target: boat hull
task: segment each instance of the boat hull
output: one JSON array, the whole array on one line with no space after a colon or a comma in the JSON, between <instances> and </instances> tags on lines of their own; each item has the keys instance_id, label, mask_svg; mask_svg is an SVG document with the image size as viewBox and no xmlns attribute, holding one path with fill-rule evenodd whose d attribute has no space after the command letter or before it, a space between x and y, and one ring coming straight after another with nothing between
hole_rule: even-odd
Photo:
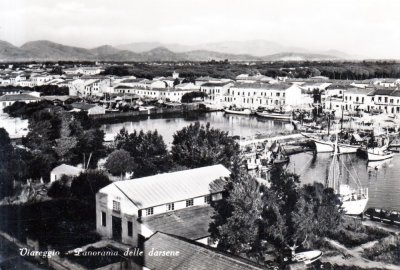
<instances>
[{"instance_id":1,"label":"boat hull","mask_svg":"<svg viewBox=\"0 0 400 270\"><path fill-rule=\"evenodd\" d=\"M313 139L314 142L316 146L316 149L317 153L322 153L333 152L334 150L334 143L330 142L327 142ZM360 146L344 144L338 144L338 153L341 154L346 154L357 153L357 152L360 147Z\"/></svg>"},{"instance_id":2,"label":"boat hull","mask_svg":"<svg viewBox=\"0 0 400 270\"><path fill-rule=\"evenodd\" d=\"M250 115L252 114L251 110L246 110L240 111L225 109L225 111L224 109L225 113L231 114L244 115Z\"/></svg>"},{"instance_id":3,"label":"boat hull","mask_svg":"<svg viewBox=\"0 0 400 270\"><path fill-rule=\"evenodd\" d=\"M271 113L263 113L257 112L256 115L261 117L275 120L286 121L291 121L292 117L291 118L291 114L287 114Z\"/></svg>"},{"instance_id":4,"label":"boat hull","mask_svg":"<svg viewBox=\"0 0 400 270\"><path fill-rule=\"evenodd\" d=\"M381 161L389 159L393 157L394 155L394 153L389 153L381 155L382 154L376 154L369 152L368 153L368 161Z\"/></svg>"},{"instance_id":5,"label":"boat hull","mask_svg":"<svg viewBox=\"0 0 400 270\"><path fill-rule=\"evenodd\" d=\"M339 144L338 143L339 152L340 154L344 154L357 153L357 152L360 147L360 146L355 145Z\"/></svg>"},{"instance_id":6,"label":"boat hull","mask_svg":"<svg viewBox=\"0 0 400 270\"><path fill-rule=\"evenodd\" d=\"M333 143L327 142L322 141L313 139L313 141L315 144L317 153L327 153L332 152L334 151L334 147Z\"/></svg>"},{"instance_id":7,"label":"boat hull","mask_svg":"<svg viewBox=\"0 0 400 270\"><path fill-rule=\"evenodd\" d=\"M343 210L346 215L359 215L363 213L366 207L368 200L368 198L364 198L364 199L353 200L345 201L342 202L342 206Z\"/></svg>"}]
</instances>

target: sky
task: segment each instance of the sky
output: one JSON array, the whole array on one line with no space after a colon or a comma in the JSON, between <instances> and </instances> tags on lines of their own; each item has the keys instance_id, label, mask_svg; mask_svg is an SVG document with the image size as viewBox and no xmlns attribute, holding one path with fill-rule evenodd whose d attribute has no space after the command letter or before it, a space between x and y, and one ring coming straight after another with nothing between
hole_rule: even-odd
<instances>
[{"instance_id":1,"label":"sky","mask_svg":"<svg viewBox=\"0 0 400 270\"><path fill-rule=\"evenodd\" d=\"M176 43L188 45L225 41L267 40L287 46L301 47L310 50L340 50L352 55L359 55L370 58L400 58L400 1L396 0L240 0L0 0L0 39L19 46L28 41L37 40L49 40L64 44L90 48L106 44L117 45L135 42L151 42Z\"/></svg>"}]
</instances>

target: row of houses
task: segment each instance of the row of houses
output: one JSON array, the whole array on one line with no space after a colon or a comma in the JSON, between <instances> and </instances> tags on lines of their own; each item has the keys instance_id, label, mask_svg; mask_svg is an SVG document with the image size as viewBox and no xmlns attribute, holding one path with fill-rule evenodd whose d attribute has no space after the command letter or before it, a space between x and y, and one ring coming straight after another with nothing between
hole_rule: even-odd
<instances>
[{"instance_id":1,"label":"row of houses","mask_svg":"<svg viewBox=\"0 0 400 270\"><path fill-rule=\"evenodd\" d=\"M329 109L333 109L339 111L343 110L352 112L361 111L369 112L376 111L382 113L391 114L395 114L400 113L400 88L374 88L370 87L364 88L357 88L349 88L344 91L342 97L330 97L326 99L325 103L325 108Z\"/></svg>"}]
</instances>

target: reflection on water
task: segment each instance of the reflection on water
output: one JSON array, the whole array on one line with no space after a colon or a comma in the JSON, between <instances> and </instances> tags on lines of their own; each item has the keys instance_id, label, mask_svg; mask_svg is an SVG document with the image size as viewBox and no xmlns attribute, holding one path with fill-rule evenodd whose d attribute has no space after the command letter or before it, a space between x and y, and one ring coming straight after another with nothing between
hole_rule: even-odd
<instances>
[{"instance_id":1,"label":"reflection on water","mask_svg":"<svg viewBox=\"0 0 400 270\"><path fill-rule=\"evenodd\" d=\"M351 185L355 185L351 178L353 177L360 180L363 186L369 188L369 201L367 207L374 207L395 209L400 210L400 155L396 155L393 159L379 162L369 163L365 160L360 158L353 154L340 156L348 170L341 166L343 178ZM330 153L322 154L316 154L315 159L311 153L303 153L291 156L291 160L288 166L290 170L300 174L302 183L307 184L315 182L320 182L324 183L327 178L332 157Z\"/></svg>"},{"instance_id":2,"label":"reflection on water","mask_svg":"<svg viewBox=\"0 0 400 270\"><path fill-rule=\"evenodd\" d=\"M248 136L253 136L258 133L265 134L279 130L286 129L288 124L286 123L265 119L261 119L253 116L249 117L249 116L224 114L223 112L212 112L214 113L199 114L195 114L184 117L170 118L149 118L133 121L128 121L123 123L107 124L103 125L102 127L106 134L117 134L122 127L124 127L130 132L143 129L145 131L157 129L164 139L167 144L171 143L173 138L173 134L178 130L188 125L197 121L203 124L209 122L212 127L227 131L229 135Z\"/></svg>"},{"instance_id":3,"label":"reflection on water","mask_svg":"<svg viewBox=\"0 0 400 270\"><path fill-rule=\"evenodd\" d=\"M225 115L222 112L197 115L192 115L188 117L170 118L146 118L142 120L130 121L122 123L103 125L103 129L107 134L111 133L116 134L123 126L130 131L143 129L145 131L157 129L169 146L172 141L172 137L176 130L178 130L196 121L203 123L210 122L211 126L229 132L230 135L253 136L259 133L265 134L279 130L287 129L287 124L270 120L238 115ZM341 171L344 180L348 180L350 185L354 185L352 178L359 178L364 187L369 187L369 200L368 207L376 207L396 209L400 210L400 155L395 157L391 160L367 165L367 161L360 158L353 154L349 155L341 155L340 157L348 168L350 173L342 166ZM303 153L292 156L288 168L301 175L301 181L306 184L316 181L324 183L328 176L329 168L332 158L331 154L319 154L314 157L312 153Z\"/></svg>"}]
</instances>

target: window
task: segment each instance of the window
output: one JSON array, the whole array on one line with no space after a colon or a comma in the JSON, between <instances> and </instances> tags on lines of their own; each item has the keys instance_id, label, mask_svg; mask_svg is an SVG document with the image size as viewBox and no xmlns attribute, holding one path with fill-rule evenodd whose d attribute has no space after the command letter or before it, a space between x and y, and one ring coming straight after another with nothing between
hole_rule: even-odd
<instances>
[{"instance_id":1,"label":"window","mask_svg":"<svg viewBox=\"0 0 400 270\"><path fill-rule=\"evenodd\" d=\"M128 231L127 229L128 233L128 236L131 237L132 237L133 233L133 224L130 220L129 222L128 220L127 225Z\"/></svg>"},{"instance_id":2,"label":"window","mask_svg":"<svg viewBox=\"0 0 400 270\"><path fill-rule=\"evenodd\" d=\"M193 206L193 199L188 199L190 200L186 200L186 207Z\"/></svg>"},{"instance_id":3,"label":"window","mask_svg":"<svg viewBox=\"0 0 400 270\"><path fill-rule=\"evenodd\" d=\"M215 193L217 194L213 194L212 197L212 201L216 201L222 199L222 193Z\"/></svg>"},{"instance_id":4,"label":"window","mask_svg":"<svg viewBox=\"0 0 400 270\"><path fill-rule=\"evenodd\" d=\"M153 215L154 210L151 206L151 208L146 209L146 215L148 216L149 215Z\"/></svg>"},{"instance_id":5,"label":"window","mask_svg":"<svg viewBox=\"0 0 400 270\"><path fill-rule=\"evenodd\" d=\"M120 202L113 200L113 211L118 212L120 212Z\"/></svg>"},{"instance_id":6,"label":"window","mask_svg":"<svg viewBox=\"0 0 400 270\"><path fill-rule=\"evenodd\" d=\"M106 227L106 213L105 212L101 212L102 216L101 223L103 227Z\"/></svg>"},{"instance_id":7,"label":"window","mask_svg":"<svg viewBox=\"0 0 400 270\"><path fill-rule=\"evenodd\" d=\"M204 203L209 204L211 200L211 196L209 195L205 196L204 197Z\"/></svg>"},{"instance_id":8,"label":"window","mask_svg":"<svg viewBox=\"0 0 400 270\"><path fill-rule=\"evenodd\" d=\"M166 205L167 211L171 211L174 210L174 203L169 203Z\"/></svg>"}]
</instances>

